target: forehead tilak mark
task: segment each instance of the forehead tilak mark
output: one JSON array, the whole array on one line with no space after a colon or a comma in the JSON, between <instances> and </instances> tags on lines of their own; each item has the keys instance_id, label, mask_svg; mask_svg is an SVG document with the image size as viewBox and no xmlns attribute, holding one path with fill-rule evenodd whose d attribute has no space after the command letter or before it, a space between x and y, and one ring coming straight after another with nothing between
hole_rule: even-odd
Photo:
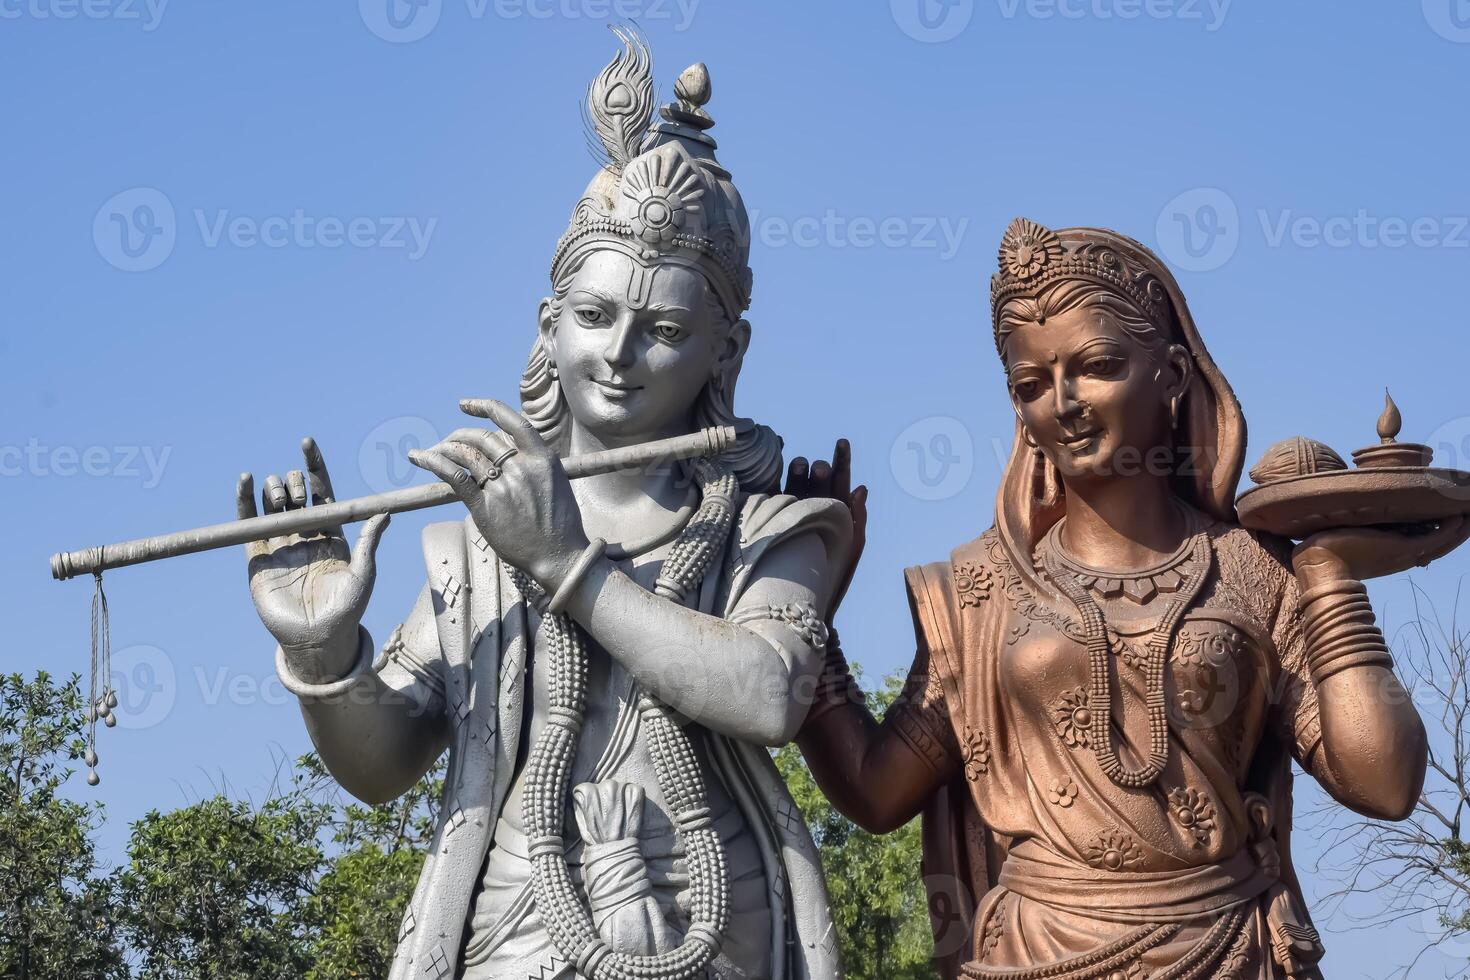
<instances>
[{"instance_id":1,"label":"forehead tilak mark","mask_svg":"<svg viewBox=\"0 0 1470 980\"><path fill-rule=\"evenodd\" d=\"M645 309L651 293L655 269L638 262L630 262L629 267L629 278L627 292L627 303L630 308L636 310Z\"/></svg>"}]
</instances>

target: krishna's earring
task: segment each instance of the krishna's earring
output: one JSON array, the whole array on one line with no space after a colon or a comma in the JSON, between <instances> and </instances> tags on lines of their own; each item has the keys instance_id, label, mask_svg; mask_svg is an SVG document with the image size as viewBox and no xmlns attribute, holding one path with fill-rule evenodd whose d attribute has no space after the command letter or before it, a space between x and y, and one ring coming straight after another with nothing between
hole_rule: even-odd
<instances>
[{"instance_id":1,"label":"krishna's earring","mask_svg":"<svg viewBox=\"0 0 1470 980\"><path fill-rule=\"evenodd\" d=\"M1171 429L1177 428L1179 420L1179 396L1175 395L1170 397L1169 407L1171 422Z\"/></svg>"}]
</instances>

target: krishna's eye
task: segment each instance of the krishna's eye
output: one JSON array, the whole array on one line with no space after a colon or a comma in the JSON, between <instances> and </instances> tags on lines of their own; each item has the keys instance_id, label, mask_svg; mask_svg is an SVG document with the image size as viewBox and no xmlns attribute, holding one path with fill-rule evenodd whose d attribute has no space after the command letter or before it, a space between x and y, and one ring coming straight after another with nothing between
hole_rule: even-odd
<instances>
[{"instance_id":1,"label":"krishna's eye","mask_svg":"<svg viewBox=\"0 0 1470 980\"><path fill-rule=\"evenodd\" d=\"M684 338L686 334L685 330L678 324L667 321L657 323L653 331L659 339L671 343L676 343Z\"/></svg>"},{"instance_id":2,"label":"krishna's eye","mask_svg":"<svg viewBox=\"0 0 1470 980\"><path fill-rule=\"evenodd\" d=\"M599 326L606 325L609 321L608 315L601 308L590 306L576 308L575 312L579 320L588 326Z\"/></svg>"}]
</instances>

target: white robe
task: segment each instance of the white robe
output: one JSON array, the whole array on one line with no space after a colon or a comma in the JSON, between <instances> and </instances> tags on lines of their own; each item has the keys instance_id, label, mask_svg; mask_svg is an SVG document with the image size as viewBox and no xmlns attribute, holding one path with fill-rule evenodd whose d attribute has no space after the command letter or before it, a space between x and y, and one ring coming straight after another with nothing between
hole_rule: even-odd
<instances>
[{"instance_id":1,"label":"white robe","mask_svg":"<svg viewBox=\"0 0 1470 980\"><path fill-rule=\"evenodd\" d=\"M390 980L444 980L457 974L469 908L517 762L526 698L526 663L530 637L527 612L503 565L469 519L426 527L423 540L439 648L437 662L426 664L391 686L424 685L416 700L443 707L450 725L449 762L438 826L412 901L404 917ZM840 980L836 935L817 849L765 747L705 732L717 776L742 812L761 849L771 911L772 980ZM835 501L759 495L744 498L723 554L713 563L700 592L698 609L727 617L749 585L760 557L774 544L797 534L817 533L826 541L832 578L845 560L851 518ZM564 963L546 976L569 973Z\"/></svg>"}]
</instances>

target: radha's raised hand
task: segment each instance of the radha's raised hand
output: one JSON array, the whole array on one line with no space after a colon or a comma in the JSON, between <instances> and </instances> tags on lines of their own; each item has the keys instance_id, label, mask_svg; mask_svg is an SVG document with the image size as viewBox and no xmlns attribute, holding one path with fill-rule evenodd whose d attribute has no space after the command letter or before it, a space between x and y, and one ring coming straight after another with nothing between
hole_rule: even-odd
<instances>
[{"instance_id":1,"label":"radha's raised hand","mask_svg":"<svg viewBox=\"0 0 1470 980\"><path fill-rule=\"evenodd\" d=\"M561 461L527 419L506 404L495 400L462 400L461 409L468 414L491 420L501 431L461 428L429 450L410 452L409 461L437 476L453 489L466 506L480 531L501 559L524 571L544 587L558 585L589 543L584 530L580 509Z\"/></svg>"},{"instance_id":2,"label":"radha's raised hand","mask_svg":"<svg viewBox=\"0 0 1470 980\"><path fill-rule=\"evenodd\" d=\"M803 457L794 458L789 465L784 493L801 498L825 498L836 499L848 507L853 523L852 549L849 562L838 582L828 609L827 623L830 627L854 575L865 546L867 516L866 505L868 490L864 484L853 489L851 478L851 448L847 439L839 439L834 448L831 461L819 460L811 464Z\"/></svg>"},{"instance_id":3,"label":"radha's raised hand","mask_svg":"<svg viewBox=\"0 0 1470 980\"><path fill-rule=\"evenodd\" d=\"M350 552L341 528L310 535L295 534L247 544L251 594L262 622L288 653L301 655L341 650L356 651L356 629L366 608L375 579L375 551L390 517L385 513L369 519L360 532L355 552ZM309 437L302 442L305 470L291 470L284 480L273 473L262 486L261 503L266 515L333 502L333 491L325 460L315 441ZM241 520L257 516L253 475L243 473L237 487L237 514ZM326 673L341 664L323 664Z\"/></svg>"}]
</instances>

